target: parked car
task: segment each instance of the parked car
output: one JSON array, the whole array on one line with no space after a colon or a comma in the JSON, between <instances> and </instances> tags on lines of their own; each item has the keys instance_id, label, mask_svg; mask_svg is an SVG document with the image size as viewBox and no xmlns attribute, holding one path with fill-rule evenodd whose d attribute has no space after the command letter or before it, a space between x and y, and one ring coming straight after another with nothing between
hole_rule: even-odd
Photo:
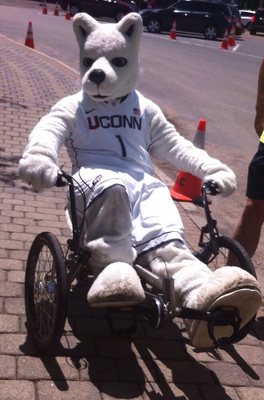
<instances>
[{"instance_id":1,"label":"parked car","mask_svg":"<svg viewBox=\"0 0 264 400\"><path fill-rule=\"evenodd\" d=\"M264 32L264 8L260 9L258 9L255 14L252 18L251 23L249 30L251 35L255 35L258 32Z\"/></svg>"},{"instance_id":2,"label":"parked car","mask_svg":"<svg viewBox=\"0 0 264 400\"><path fill-rule=\"evenodd\" d=\"M255 15L255 11L251 10L239 10L241 18L242 23L245 28L248 30L251 24L251 20L254 15Z\"/></svg>"},{"instance_id":3,"label":"parked car","mask_svg":"<svg viewBox=\"0 0 264 400\"><path fill-rule=\"evenodd\" d=\"M130 12L138 11L139 10L134 1L124 0L70 0L70 11L71 16L72 16L79 12L86 12L95 18L104 17L110 18L119 21L122 17ZM69 3L69 0L61 0L60 3L61 8L66 11Z\"/></svg>"},{"instance_id":4,"label":"parked car","mask_svg":"<svg viewBox=\"0 0 264 400\"><path fill-rule=\"evenodd\" d=\"M223 37L226 30L231 28L232 16L231 10L226 3L201 1L195 0L188 1L179 1L164 9L149 9L140 11L143 21L143 23L149 32L154 33L158 33L162 31L170 31L172 27L173 22L176 21L176 29L177 31L203 34L206 39L214 40Z\"/></svg>"},{"instance_id":5,"label":"parked car","mask_svg":"<svg viewBox=\"0 0 264 400\"><path fill-rule=\"evenodd\" d=\"M244 32L244 27L242 23L241 16L238 7L230 4L228 4L229 8L231 9L232 15L232 21L235 26L235 34L238 35L242 35Z\"/></svg>"},{"instance_id":6,"label":"parked car","mask_svg":"<svg viewBox=\"0 0 264 400\"><path fill-rule=\"evenodd\" d=\"M148 0L147 3L147 8L156 8L160 9L162 8L166 8L175 3L175 0Z\"/></svg>"}]
</instances>

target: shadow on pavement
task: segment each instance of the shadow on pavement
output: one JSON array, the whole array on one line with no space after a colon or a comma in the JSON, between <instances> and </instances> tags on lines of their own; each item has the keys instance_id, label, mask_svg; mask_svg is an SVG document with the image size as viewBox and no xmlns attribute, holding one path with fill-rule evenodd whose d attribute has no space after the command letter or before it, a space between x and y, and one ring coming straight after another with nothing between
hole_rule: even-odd
<instances>
[{"instance_id":1,"label":"shadow on pavement","mask_svg":"<svg viewBox=\"0 0 264 400\"><path fill-rule=\"evenodd\" d=\"M150 400L157 400L161 399L194 400L200 399L199 385L208 385L213 391L215 400L231 400L214 372L196 360L188 353L186 345L188 341L184 336L184 330L180 329L178 325L172 321L166 321L160 329L152 329L147 321L139 318L137 330L130 336L114 334L111 330L104 309L90 309L86 299L88 289L87 285L83 283L76 285L70 295L67 326L60 345L53 349L49 355L41 355L32 345L29 338L20 348L25 354L39 357L58 390L67 391L68 385L63 366L65 363L76 370L81 381L91 381L101 392L118 399L132 399L143 395ZM129 315L113 315L115 329L130 327L134 324ZM254 371L236 353L234 349L230 348L229 353L247 374L255 378ZM221 361L217 353L212 350L211 355L216 362Z\"/></svg>"}]
</instances>

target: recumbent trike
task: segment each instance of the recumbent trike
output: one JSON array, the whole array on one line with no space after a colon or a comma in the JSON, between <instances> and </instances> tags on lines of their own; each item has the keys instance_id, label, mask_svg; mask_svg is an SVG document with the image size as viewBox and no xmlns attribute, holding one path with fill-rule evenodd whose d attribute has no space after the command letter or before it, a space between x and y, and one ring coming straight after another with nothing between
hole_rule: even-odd
<instances>
[{"instance_id":1,"label":"recumbent trike","mask_svg":"<svg viewBox=\"0 0 264 400\"><path fill-rule=\"evenodd\" d=\"M74 191L76 184L72 177L61 170L56 186L68 185L72 223L72 236L67 242L67 248L65 255L56 236L49 232L43 232L37 235L32 244L29 253L26 267L25 286L26 325L29 336L40 351L47 352L59 342L63 333L67 315L67 306L69 294L76 282L85 279L93 279L89 264L89 253L84 251L80 248L79 241L81 230L77 223ZM160 328L164 321L177 317L187 319L195 319L207 321L208 331L215 346L221 346L226 343L233 343L241 340L246 336L254 322L254 318L239 331L240 318L236 309L222 309L205 312L185 307L176 307L175 300L173 278L161 278L135 262L134 267L141 280L145 293L145 300L141 303L129 308L134 317L142 316L149 321L152 328ZM202 185L202 202L206 218L206 225L202 227L198 245L199 249L194 255L212 268L226 265L226 259L229 252L236 258L238 266L256 276L254 268L250 258L242 246L234 240L228 237L220 235L217 229L217 222L212 218L209 206L208 194L214 195L219 193L216 183L210 181ZM228 338L215 338L214 333L214 326L229 325L233 327L233 335Z\"/></svg>"}]
</instances>

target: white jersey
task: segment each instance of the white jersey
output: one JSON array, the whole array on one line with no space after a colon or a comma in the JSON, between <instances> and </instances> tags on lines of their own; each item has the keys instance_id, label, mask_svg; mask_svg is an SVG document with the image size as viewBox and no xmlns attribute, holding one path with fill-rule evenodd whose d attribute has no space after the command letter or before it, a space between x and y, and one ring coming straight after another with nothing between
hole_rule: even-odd
<instances>
[{"instance_id":1,"label":"white jersey","mask_svg":"<svg viewBox=\"0 0 264 400\"><path fill-rule=\"evenodd\" d=\"M159 107L137 91L133 91L122 101L117 104L112 104L94 101L86 94L81 91L60 101L52 108L50 113L41 119L30 135L29 142L24 154L44 154L56 162L59 149L65 143L73 166L73 171L80 178L90 182L97 181L98 173L102 178L99 187L98 196L103 189L112 184L110 180L122 182L127 191L132 206L135 197L140 200L141 207L136 201L136 206L131 208L134 230L132 234L134 247L140 252L145 251L165 241L179 239L183 241L183 227L180 217L165 185L154 177L151 159L152 156L172 164L178 169L187 171L201 178L205 175L207 163L219 166L220 162L209 157L203 150L195 148L191 142L184 139L167 120Z\"/></svg>"},{"instance_id":2,"label":"white jersey","mask_svg":"<svg viewBox=\"0 0 264 400\"><path fill-rule=\"evenodd\" d=\"M67 138L66 145L75 170L79 170L83 166L89 167L102 166L116 170L120 169L129 171L138 170L152 174L152 168L149 151L151 143L150 130L150 120L147 108L147 103L143 96L133 92L122 102L116 106L104 103L96 103L88 97L84 101L80 101L76 113L75 123L72 127L70 134Z\"/></svg>"}]
</instances>

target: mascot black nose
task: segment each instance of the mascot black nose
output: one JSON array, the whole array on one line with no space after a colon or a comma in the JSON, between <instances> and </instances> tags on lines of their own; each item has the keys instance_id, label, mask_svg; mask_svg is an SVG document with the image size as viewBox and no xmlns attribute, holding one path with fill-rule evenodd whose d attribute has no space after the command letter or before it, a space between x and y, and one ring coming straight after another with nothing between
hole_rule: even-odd
<instances>
[{"instance_id":1,"label":"mascot black nose","mask_svg":"<svg viewBox=\"0 0 264 400\"><path fill-rule=\"evenodd\" d=\"M105 80L106 75L105 74L103 70L99 69L94 69L89 75L89 77L90 81L98 85Z\"/></svg>"}]
</instances>

